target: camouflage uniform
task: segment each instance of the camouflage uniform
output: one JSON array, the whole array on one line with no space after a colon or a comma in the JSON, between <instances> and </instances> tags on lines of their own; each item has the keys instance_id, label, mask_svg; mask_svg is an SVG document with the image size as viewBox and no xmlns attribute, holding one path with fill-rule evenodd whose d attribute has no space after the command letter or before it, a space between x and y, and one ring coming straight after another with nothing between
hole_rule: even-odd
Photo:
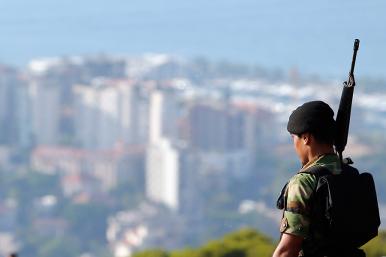
<instances>
[{"instance_id":1,"label":"camouflage uniform","mask_svg":"<svg viewBox=\"0 0 386 257\"><path fill-rule=\"evenodd\" d=\"M318 165L325 167L333 174L337 174L341 173L341 168L338 156L334 154L327 154L329 155L324 155L310 162L301 169L296 175L291 178L286 187L284 193L284 209L283 216L280 227L280 232L299 236L304 238L303 245L307 244L307 240L311 237L311 232L314 239L318 239L323 242L323 238L317 238L321 235L316 231L310 231L310 226L312 222L311 214L312 198L312 192L316 189L317 179L315 175L304 172L311 167ZM303 249L298 256L304 255Z\"/></svg>"}]
</instances>

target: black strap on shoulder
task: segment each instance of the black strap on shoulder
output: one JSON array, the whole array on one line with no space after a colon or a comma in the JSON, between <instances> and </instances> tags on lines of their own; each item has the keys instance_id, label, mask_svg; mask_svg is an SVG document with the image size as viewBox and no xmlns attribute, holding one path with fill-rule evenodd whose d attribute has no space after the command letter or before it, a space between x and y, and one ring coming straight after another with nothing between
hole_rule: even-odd
<instances>
[{"instance_id":1,"label":"black strap on shoulder","mask_svg":"<svg viewBox=\"0 0 386 257\"><path fill-rule=\"evenodd\" d=\"M331 203L332 205L330 186L328 181L325 177L325 176L332 175L332 172L327 168L323 166L319 165L315 165L309 168L302 172L315 175L317 179L318 180L314 189L314 191L318 191L320 187L324 186L322 185L327 185L329 198L329 203Z\"/></svg>"},{"instance_id":2,"label":"black strap on shoulder","mask_svg":"<svg viewBox=\"0 0 386 257\"><path fill-rule=\"evenodd\" d=\"M323 176L332 174L330 170L327 168L320 165L314 165L304 171L301 172L303 173L314 174L318 178Z\"/></svg>"},{"instance_id":3,"label":"black strap on shoulder","mask_svg":"<svg viewBox=\"0 0 386 257\"><path fill-rule=\"evenodd\" d=\"M284 209L285 209L286 205L286 199L285 195L286 189L287 191L288 182L287 182L282 189L280 194L278 198L276 203L276 207L281 210Z\"/></svg>"}]
</instances>

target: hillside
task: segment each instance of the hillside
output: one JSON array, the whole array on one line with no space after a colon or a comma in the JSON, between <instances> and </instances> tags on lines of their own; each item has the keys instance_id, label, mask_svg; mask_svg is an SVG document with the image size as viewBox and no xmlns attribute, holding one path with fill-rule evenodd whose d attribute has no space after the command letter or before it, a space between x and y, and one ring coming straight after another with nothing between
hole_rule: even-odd
<instances>
[{"instance_id":1,"label":"hillside","mask_svg":"<svg viewBox=\"0 0 386 257\"><path fill-rule=\"evenodd\" d=\"M161 249L150 249L135 253L132 257L262 257L271 256L275 248L276 242L256 230L245 228L240 230L230 233L219 239L213 240L198 248L188 248L180 250L168 251ZM366 253L367 257L378 257L386 255L386 231L381 231L378 236L368 243L363 248Z\"/></svg>"}]
</instances>

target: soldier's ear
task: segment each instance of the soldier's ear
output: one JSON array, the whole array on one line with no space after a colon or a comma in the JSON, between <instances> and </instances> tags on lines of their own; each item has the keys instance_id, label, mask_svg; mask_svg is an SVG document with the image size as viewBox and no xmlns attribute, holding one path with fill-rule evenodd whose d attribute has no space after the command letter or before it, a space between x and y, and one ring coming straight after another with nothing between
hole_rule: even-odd
<instances>
[{"instance_id":1,"label":"soldier's ear","mask_svg":"<svg viewBox=\"0 0 386 257\"><path fill-rule=\"evenodd\" d=\"M304 145L309 145L311 140L311 134L307 132L308 133L303 133L301 137L302 140Z\"/></svg>"}]
</instances>

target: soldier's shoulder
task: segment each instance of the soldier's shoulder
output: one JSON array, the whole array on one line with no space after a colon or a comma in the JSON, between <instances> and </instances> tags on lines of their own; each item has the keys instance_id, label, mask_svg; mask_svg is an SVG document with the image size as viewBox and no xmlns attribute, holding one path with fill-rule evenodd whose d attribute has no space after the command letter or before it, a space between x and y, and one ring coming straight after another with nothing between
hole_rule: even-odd
<instances>
[{"instance_id":1,"label":"soldier's shoulder","mask_svg":"<svg viewBox=\"0 0 386 257\"><path fill-rule=\"evenodd\" d=\"M317 182L317 177L313 174L305 172L299 172L290 179L289 184L290 185L300 185L314 187L314 186Z\"/></svg>"},{"instance_id":2,"label":"soldier's shoulder","mask_svg":"<svg viewBox=\"0 0 386 257\"><path fill-rule=\"evenodd\" d=\"M304 207L304 209L307 204L306 201L310 198L313 193L315 188L316 188L317 182L315 177L313 174L305 173L298 173L291 178L288 184L287 190L286 192L288 204L292 202L292 206L295 203L296 206L300 205Z\"/></svg>"}]
</instances>

